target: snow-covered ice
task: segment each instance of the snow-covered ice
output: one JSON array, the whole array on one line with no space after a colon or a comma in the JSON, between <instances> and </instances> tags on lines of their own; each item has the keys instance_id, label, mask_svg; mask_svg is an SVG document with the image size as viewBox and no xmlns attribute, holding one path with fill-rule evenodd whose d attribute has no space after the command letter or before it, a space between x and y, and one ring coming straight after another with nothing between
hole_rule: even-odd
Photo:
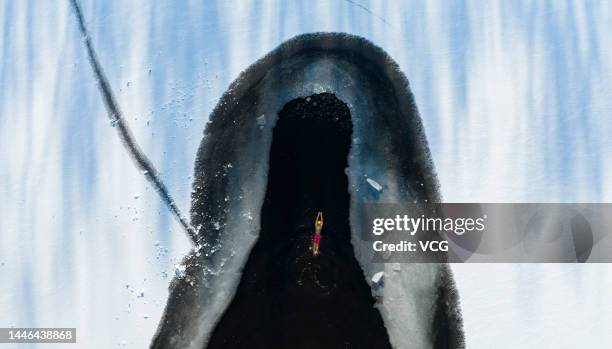
<instances>
[{"instance_id":1,"label":"snow-covered ice","mask_svg":"<svg viewBox=\"0 0 612 349\"><path fill-rule=\"evenodd\" d=\"M532 202L555 201L612 202L612 99L612 41L612 8L608 1L534 3L530 1L475 3L460 1L450 6L441 2L312 1L309 7L298 1L252 3L228 1L186 3L94 0L83 2L83 9L100 59L125 115L142 116L128 122L142 149L154 161L179 206L186 212L189 206L194 160L208 116L223 92L243 69L285 40L303 32L344 31L365 37L389 52L408 77L424 124L445 202ZM133 165L109 124L67 2L3 1L0 5L0 58L0 212L5 213L0 221L0 322L19 326L76 325L89 348L111 348L120 342L131 347L147 347L163 310L170 278L161 277L163 269L173 275L175 262L188 252L191 244ZM508 347L605 347L612 343L612 335L605 327L612 322L612 306L610 302L612 266L522 265L453 266L460 292L469 348L488 347L492 338L502 338ZM126 283L138 285L145 275L148 302L129 314L123 312L134 296L116 290ZM129 202L137 203L141 218L132 222L133 215L117 208ZM152 241L160 240L170 251L158 261ZM187 128L176 122L194 117ZM139 321L144 313L151 315L150 321ZM134 190L143 195L133 202Z\"/></svg>"}]
</instances>

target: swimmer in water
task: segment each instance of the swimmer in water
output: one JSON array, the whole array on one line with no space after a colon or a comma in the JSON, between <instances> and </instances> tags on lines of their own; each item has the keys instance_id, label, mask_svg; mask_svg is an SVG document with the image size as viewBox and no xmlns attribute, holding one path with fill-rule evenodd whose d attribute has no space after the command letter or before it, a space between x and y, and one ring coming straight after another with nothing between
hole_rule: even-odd
<instances>
[{"instance_id":1,"label":"swimmer in water","mask_svg":"<svg viewBox=\"0 0 612 349\"><path fill-rule=\"evenodd\" d=\"M323 225L323 217L322 212L319 211L316 218L315 223L315 230L312 242L311 250L313 254L313 256L315 256L319 254L319 247L321 239L321 232Z\"/></svg>"}]
</instances>

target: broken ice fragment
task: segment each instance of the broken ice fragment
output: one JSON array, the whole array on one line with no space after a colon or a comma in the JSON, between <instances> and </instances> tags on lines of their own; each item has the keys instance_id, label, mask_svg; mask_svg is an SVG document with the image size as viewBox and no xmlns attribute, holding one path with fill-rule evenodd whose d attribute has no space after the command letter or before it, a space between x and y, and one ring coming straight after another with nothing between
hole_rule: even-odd
<instances>
[{"instance_id":1,"label":"broken ice fragment","mask_svg":"<svg viewBox=\"0 0 612 349\"><path fill-rule=\"evenodd\" d=\"M381 191L383 187L377 182L369 178L366 179L366 180L370 186L372 186L375 190L380 191Z\"/></svg>"},{"instance_id":2,"label":"broken ice fragment","mask_svg":"<svg viewBox=\"0 0 612 349\"><path fill-rule=\"evenodd\" d=\"M185 272L185 266L183 265L175 265L175 275L176 277L180 277L184 276Z\"/></svg>"},{"instance_id":3,"label":"broken ice fragment","mask_svg":"<svg viewBox=\"0 0 612 349\"><path fill-rule=\"evenodd\" d=\"M384 272L376 272L372 277L372 279L371 279L374 284L378 284L381 283L382 280L384 275Z\"/></svg>"},{"instance_id":4,"label":"broken ice fragment","mask_svg":"<svg viewBox=\"0 0 612 349\"><path fill-rule=\"evenodd\" d=\"M256 118L256 120L257 124L262 127L266 124L266 120L265 115L264 116L263 114Z\"/></svg>"}]
</instances>

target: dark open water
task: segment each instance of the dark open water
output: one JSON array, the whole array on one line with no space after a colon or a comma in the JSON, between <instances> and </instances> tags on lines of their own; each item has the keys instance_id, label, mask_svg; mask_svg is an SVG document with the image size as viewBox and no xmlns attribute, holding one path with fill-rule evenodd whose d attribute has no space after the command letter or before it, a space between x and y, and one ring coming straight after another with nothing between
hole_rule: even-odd
<instances>
[{"instance_id":1,"label":"dark open water","mask_svg":"<svg viewBox=\"0 0 612 349\"><path fill-rule=\"evenodd\" d=\"M215 328L208 344L208 348L390 348L389 341L380 313L373 307L374 300L350 244L348 180L345 174L352 130L350 113L346 105L331 94L318 94L305 99L297 99L288 103L279 114L279 119L274 131L267 191L262 211L262 228L260 237L249 257L235 297ZM316 215L319 210L325 213L320 255L313 257L309 249Z\"/></svg>"}]
</instances>

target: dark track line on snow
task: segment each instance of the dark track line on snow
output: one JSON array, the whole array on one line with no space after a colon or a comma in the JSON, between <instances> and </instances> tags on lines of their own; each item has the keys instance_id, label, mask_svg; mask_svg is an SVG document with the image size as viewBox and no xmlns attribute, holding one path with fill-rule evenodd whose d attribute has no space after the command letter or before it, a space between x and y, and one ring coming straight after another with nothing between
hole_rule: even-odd
<instances>
[{"instance_id":1,"label":"dark track line on snow","mask_svg":"<svg viewBox=\"0 0 612 349\"><path fill-rule=\"evenodd\" d=\"M343 0L345 1L360 8L365 11L369 14L377 18L383 22L387 25L390 25L384 18L378 15L373 12L368 8L367 7L352 0Z\"/></svg>"},{"instance_id":2,"label":"dark track line on snow","mask_svg":"<svg viewBox=\"0 0 612 349\"><path fill-rule=\"evenodd\" d=\"M111 87L99 62L91 41L83 16L80 6L77 0L70 0L71 6L77 18L80 33L83 38L87 53L89 62L93 70L103 101L108 113L109 118L114 125L122 142L138 169L140 169L148 181L152 184L154 188L168 208L184 229L194 243L199 244L197 233L187 220L183 215L168 191L157 170L145 154L141 151L121 113L119 106L115 100Z\"/></svg>"}]
</instances>

